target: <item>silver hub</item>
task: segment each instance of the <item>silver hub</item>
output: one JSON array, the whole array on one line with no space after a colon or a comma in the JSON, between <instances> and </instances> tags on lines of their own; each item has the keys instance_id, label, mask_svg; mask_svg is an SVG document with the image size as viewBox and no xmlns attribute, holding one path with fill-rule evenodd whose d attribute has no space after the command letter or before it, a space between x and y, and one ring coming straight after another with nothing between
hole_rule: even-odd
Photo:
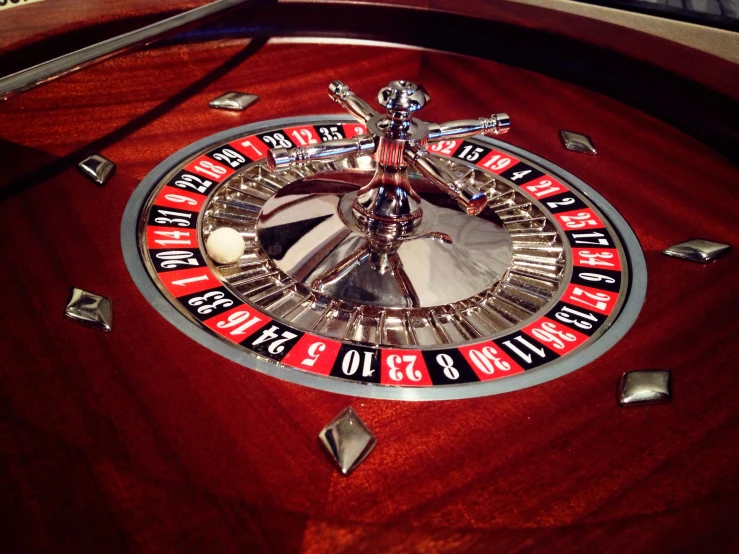
<instances>
[{"instance_id":1,"label":"silver hub","mask_svg":"<svg viewBox=\"0 0 739 554\"><path fill-rule=\"evenodd\" d=\"M257 237L262 249L279 269L315 292L333 299L378 308L425 308L455 303L479 294L493 286L509 268L512 256L512 238L492 210L487 210L476 219L461 213L446 195L436 193L419 178L414 179L413 187L422 192L419 206L425 215L419 225L392 241L379 240L357 223L353 212L359 187L345 176L340 180L323 178L300 180L284 187L265 203L257 223ZM361 181L364 173L356 173L357 180Z\"/></svg>"}]
</instances>

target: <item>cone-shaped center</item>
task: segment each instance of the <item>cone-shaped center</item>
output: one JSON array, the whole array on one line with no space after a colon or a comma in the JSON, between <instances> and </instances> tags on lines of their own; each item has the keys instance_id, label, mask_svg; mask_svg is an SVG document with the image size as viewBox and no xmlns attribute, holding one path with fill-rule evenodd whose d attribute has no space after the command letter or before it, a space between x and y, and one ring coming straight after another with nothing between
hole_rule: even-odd
<instances>
[{"instance_id":1,"label":"cone-shaped center","mask_svg":"<svg viewBox=\"0 0 739 554\"><path fill-rule=\"evenodd\" d=\"M352 213L360 182L367 182L368 174L350 172L297 181L283 188L265 203L258 220L257 236L263 250L283 272L321 294L334 299L383 308L434 307L461 301L481 293L497 283L509 267L512 255L512 240L492 210L487 210L477 217L471 217L461 212L447 195L419 178L413 178L413 187L419 194L424 216L420 224L398 240L388 242L375 240L374 236L358 226Z\"/></svg>"}]
</instances>

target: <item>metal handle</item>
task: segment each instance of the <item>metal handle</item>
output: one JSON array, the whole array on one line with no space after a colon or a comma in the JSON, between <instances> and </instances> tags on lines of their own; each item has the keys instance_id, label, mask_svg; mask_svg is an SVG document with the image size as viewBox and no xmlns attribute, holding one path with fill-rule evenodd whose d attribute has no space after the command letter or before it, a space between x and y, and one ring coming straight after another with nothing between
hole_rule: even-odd
<instances>
[{"instance_id":1,"label":"metal handle","mask_svg":"<svg viewBox=\"0 0 739 554\"><path fill-rule=\"evenodd\" d=\"M267 155L267 163L270 170L288 169L293 164L299 165L310 161L339 159L351 155L372 154L375 149L374 137L369 134L362 134L349 139L333 140L318 144L289 149L281 148L271 149Z\"/></svg>"},{"instance_id":2,"label":"metal handle","mask_svg":"<svg viewBox=\"0 0 739 554\"><path fill-rule=\"evenodd\" d=\"M510 117L503 112L473 120L461 120L432 125L413 118L413 114L424 107L432 99L422 87L405 80L396 80L379 90L377 100L388 112L381 116L340 81L333 81L329 87L329 96L367 126L368 133L350 139L332 140L320 144L289 149L274 149L269 152L267 162L270 169L281 169L315 160L326 160L361 154L373 154L376 165L374 177L360 192L353 204L354 217L367 228L368 232L386 238L391 236L396 237L408 232L417 226L422 216L420 199L411 186L407 174L407 166L411 166L455 200L466 214L476 215L483 211L487 203L486 195L431 156L424 147L427 143L448 139L459 139L479 134L492 135L506 133L510 126Z\"/></svg>"},{"instance_id":3,"label":"metal handle","mask_svg":"<svg viewBox=\"0 0 739 554\"><path fill-rule=\"evenodd\" d=\"M417 145L407 145L405 151L405 157L408 164L457 201L458 205L469 215L477 215L484 209L487 203L487 198L484 193L459 179L454 174L431 157L427 151Z\"/></svg>"},{"instance_id":4,"label":"metal handle","mask_svg":"<svg viewBox=\"0 0 739 554\"><path fill-rule=\"evenodd\" d=\"M435 142L441 140L452 140L459 139L480 134L487 135L495 135L507 133L510 127L510 117L505 113L492 114L489 118L480 118L476 120L462 120L452 121L440 124L433 124L429 126L428 138L429 142Z\"/></svg>"},{"instance_id":5,"label":"metal handle","mask_svg":"<svg viewBox=\"0 0 739 554\"><path fill-rule=\"evenodd\" d=\"M329 85L329 97L348 111L353 116L363 123L366 124L369 119L378 113L365 101L354 94L347 85L340 81L336 80Z\"/></svg>"}]
</instances>

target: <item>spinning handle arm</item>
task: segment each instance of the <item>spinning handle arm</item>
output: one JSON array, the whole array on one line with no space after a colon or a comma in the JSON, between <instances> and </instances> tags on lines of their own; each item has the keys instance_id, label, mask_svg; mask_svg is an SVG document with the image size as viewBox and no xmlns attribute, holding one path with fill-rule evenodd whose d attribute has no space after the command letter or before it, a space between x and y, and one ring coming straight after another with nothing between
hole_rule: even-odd
<instances>
[{"instance_id":1,"label":"spinning handle arm","mask_svg":"<svg viewBox=\"0 0 739 554\"><path fill-rule=\"evenodd\" d=\"M477 120L462 120L452 121L440 124L429 124L428 140L430 143L437 142L444 140L455 140L480 134L485 135L495 135L504 134L508 132L510 125L510 117L505 113L492 114L489 118L480 118Z\"/></svg>"},{"instance_id":2,"label":"spinning handle arm","mask_svg":"<svg viewBox=\"0 0 739 554\"><path fill-rule=\"evenodd\" d=\"M329 97L339 104L364 125L374 116L378 113L365 101L354 94L347 85L340 81L336 80L329 85Z\"/></svg>"},{"instance_id":3,"label":"spinning handle arm","mask_svg":"<svg viewBox=\"0 0 739 554\"><path fill-rule=\"evenodd\" d=\"M376 148L374 137L369 134L362 134L349 139L333 140L318 144L288 149L284 148L271 149L267 155L267 162L270 170L286 169L294 165L298 165L315 160L333 160L348 156L373 154Z\"/></svg>"},{"instance_id":4,"label":"spinning handle arm","mask_svg":"<svg viewBox=\"0 0 739 554\"><path fill-rule=\"evenodd\" d=\"M431 157L428 151L416 145L409 145L405 150L404 156L408 164L457 201L461 209L470 215L477 215L484 209L487 203L487 198L484 193L461 180L449 170L436 160Z\"/></svg>"},{"instance_id":5,"label":"spinning handle arm","mask_svg":"<svg viewBox=\"0 0 739 554\"><path fill-rule=\"evenodd\" d=\"M408 81L399 80L392 82L378 93L377 101L387 110L387 116L382 116L367 103L352 92L349 87L340 81L333 81L329 87L329 97L338 103L368 128L368 132L350 139L332 140L319 144L289 149L274 149L268 153L268 164L271 170L282 169L316 160L328 161L348 156L372 155L377 163L377 173L373 182L377 188L388 186L389 179L376 178L384 172L401 170L408 166L412 167L456 200L462 209L470 215L478 215L486 206L486 198L483 193L465 182L432 156L425 148L426 144L447 140L456 140L475 135L496 135L506 133L510 126L510 117L504 113L493 114L486 118L453 121L439 124L413 120L413 113L421 109L430 101L430 97L424 89ZM413 194L409 183L404 185L406 191Z\"/></svg>"}]
</instances>

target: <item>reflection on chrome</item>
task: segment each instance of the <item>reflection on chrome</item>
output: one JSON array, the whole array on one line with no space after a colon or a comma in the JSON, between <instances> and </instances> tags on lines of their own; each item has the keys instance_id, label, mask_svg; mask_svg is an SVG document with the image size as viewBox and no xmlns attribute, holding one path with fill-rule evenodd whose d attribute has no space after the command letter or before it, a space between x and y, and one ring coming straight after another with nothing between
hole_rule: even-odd
<instances>
[{"instance_id":1,"label":"reflection on chrome","mask_svg":"<svg viewBox=\"0 0 739 554\"><path fill-rule=\"evenodd\" d=\"M478 218L469 217L448 203L446 195L431 194L421 204L425 216L420 225L400 239L389 243L379 243L372 240L353 224L351 210L357 187L346 183L321 179L297 182L283 188L265 203L257 223L257 236L262 248L280 270L315 291L333 299L376 307L393 308L431 307L454 303L476 295L493 286L508 269L512 256L512 239L492 210Z\"/></svg>"},{"instance_id":2,"label":"reflection on chrome","mask_svg":"<svg viewBox=\"0 0 739 554\"><path fill-rule=\"evenodd\" d=\"M438 157L436 162L487 195L487 208L477 217L465 215L454 200L416 172L409 172L409 180L418 192L424 216L417 227L388 241L366 231L352 214L355 195L374 175L374 162L369 156L308 163L279 172L270 171L265 161L252 164L225 181L210 199L200 227L205 239L216 228L226 225L237 229L246 241L246 251L237 263L217 268L228 288L272 317L304 331L348 341L403 347L456 344L482 337L493 337L522 323L544 308L559 290L567 267L561 235L541 210L512 185L462 161L453 161Z\"/></svg>"}]
</instances>

